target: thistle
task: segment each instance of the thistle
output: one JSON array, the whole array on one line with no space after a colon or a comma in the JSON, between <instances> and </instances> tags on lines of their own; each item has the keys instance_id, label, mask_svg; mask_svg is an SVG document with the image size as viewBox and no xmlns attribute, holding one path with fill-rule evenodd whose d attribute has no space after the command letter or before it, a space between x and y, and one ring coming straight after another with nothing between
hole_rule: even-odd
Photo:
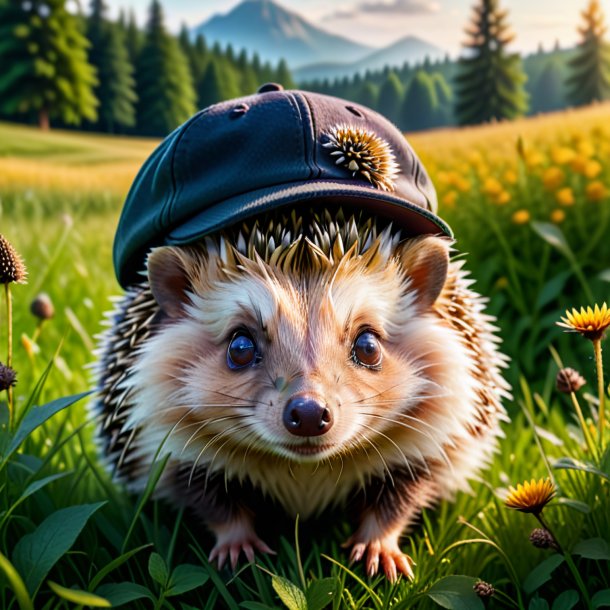
<instances>
[{"instance_id":1,"label":"thistle","mask_svg":"<svg viewBox=\"0 0 610 610\"><path fill-rule=\"evenodd\" d=\"M10 288L10 283L25 283L27 275L27 271L22 259L10 243L4 236L0 235L0 284L4 284L5 288L5 292L7 313L7 352L6 367L12 371L12 302ZM14 406L12 387L12 383L6 387L8 399L9 419L9 428L13 428Z\"/></svg>"}]
</instances>

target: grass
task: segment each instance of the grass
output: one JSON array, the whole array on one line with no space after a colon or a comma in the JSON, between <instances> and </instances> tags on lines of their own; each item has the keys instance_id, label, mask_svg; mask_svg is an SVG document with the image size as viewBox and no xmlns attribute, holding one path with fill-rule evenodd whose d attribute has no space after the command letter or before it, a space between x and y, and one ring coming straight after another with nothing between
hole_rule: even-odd
<instances>
[{"instance_id":1,"label":"grass","mask_svg":"<svg viewBox=\"0 0 610 610\"><path fill-rule=\"evenodd\" d=\"M493 584L497 592L486 604L490 607L554 608L587 607L586 594L599 605L609 604L610 458L605 441L597 439L594 451L587 449L572 403L578 399L591 434L595 435L597 392L592 348L585 339L564 333L555 325L566 308L607 300L610 273L610 198L610 109L609 105L513 123L422 134L409 138L429 169L439 193L441 214L452 226L477 282L477 289L488 296L513 363L509 372L516 399L507 405L512 417L494 464L468 493L423 514L420 526L402 542L417 563L415 582L391 585L382 578L367 579L360 565L348 566L346 552L339 547L349 531L343 522L289 524L271 533L277 557L257 557L257 566L242 565L236 574L213 569L206 560L212 541L196 522L151 498L152 485L162 465L151 474L151 487L142 497L133 497L112 483L97 455L86 397L71 404L61 399L90 389L88 365L93 359L92 346L110 296L120 292L111 267L111 244L122 200L141 163L155 146L155 141L63 132L42 133L28 127L0 124L0 229L27 260L29 284L13 287L16 385L15 396L22 432L0 434L0 568L1 608L55 608L96 607L108 600L125 600L128 608L305 608L338 608L483 607L471 587L478 578ZM520 481L549 476L558 486L558 497L544 511L545 518L561 543L564 554L533 547L527 535L538 524L532 516L508 510L501 501L501 490ZM579 369L589 382L574 398L557 392L553 384L558 365L549 351L553 345L566 364ZM29 303L41 290L50 294L57 315L37 330L38 321L29 313ZM4 361L6 331L4 312L0 316L0 359ZM586 596L575 574L585 579Z\"/></svg>"}]
</instances>

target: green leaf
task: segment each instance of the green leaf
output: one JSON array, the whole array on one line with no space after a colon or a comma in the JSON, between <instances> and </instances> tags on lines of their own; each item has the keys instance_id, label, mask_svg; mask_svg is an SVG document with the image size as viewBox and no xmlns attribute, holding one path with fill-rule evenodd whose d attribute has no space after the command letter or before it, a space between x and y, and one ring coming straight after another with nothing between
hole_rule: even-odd
<instances>
[{"instance_id":1,"label":"green leaf","mask_svg":"<svg viewBox=\"0 0 610 610\"><path fill-rule=\"evenodd\" d=\"M535 306L535 311L539 311L545 307L549 303L557 298L562 292L566 282L571 275L571 271L562 271L545 283L538 296Z\"/></svg>"},{"instance_id":2,"label":"green leaf","mask_svg":"<svg viewBox=\"0 0 610 610\"><path fill-rule=\"evenodd\" d=\"M555 500L557 504L566 506L570 508L578 511L582 513L587 514L591 512L590 506L584 502L578 500L567 498L560 497Z\"/></svg>"},{"instance_id":3,"label":"green leaf","mask_svg":"<svg viewBox=\"0 0 610 610\"><path fill-rule=\"evenodd\" d=\"M259 602L251 601L247 601L245 602L241 602L239 607L248 610L275 610L275 608Z\"/></svg>"},{"instance_id":4,"label":"green leaf","mask_svg":"<svg viewBox=\"0 0 610 610\"><path fill-rule=\"evenodd\" d=\"M591 464L586 462L582 462L569 457L563 457L558 459L553 463L553 467L557 469L564 469L582 471L594 474L610 482L610 476L600 470Z\"/></svg>"},{"instance_id":5,"label":"green leaf","mask_svg":"<svg viewBox=\"0 0 610 610\"><path fill-rule=\"evenodd\" d=\"M306 594L307 606L308 610L321 610L331 603L336 590L339 584L339 580L333 576L332 577L315 580L309 585Z\"/></svg>"},{"instance_id":6,"label":"green leaf","mask_svg":"<svg viewBox=\"0 0 610 610\"><path fill-rule=\"evenodd\" d=\"M102 597L86 591L75 589L66 588L52 581L48 581L47 583L53 592L60 597L77 604L100 608L107 607L113 607L110 601Z\"/></svg>"},{"instance_id":7,"label":"green leaf","mask_svg":"<svg viewBox=\"0 0 610 610\"><path fill-rule=\"evenodd\" d=\"M29 593L33 596L50 570L61 557L71 548L89 519L105 502L74 506L58 510L51 514L37 527L35 531L22 537L16 544L13 554L13 563L23 577Z\"/></svg>"},{"instance_id":8,"label":"green leaf","mask_svg":"<svg viewBox=\"0 0 610 610\"><path fill-rule=\"evenodd\" d=\"M289 610L308 610L306 598L301 589L285 578L275 575L272 578L272 585L281 600Z\"/></svg>"},{"instance_id":9,"label":"green leaf","mask_svg":"<svg viewBox=\"0 0 610 610\"><path fill-rule=\"evenodd\" d=\"M610 560L610 549L608 543L602 538L597 537L580 541L575 545L572 552L585 558L596 560Z\"/></svg>"},{"instance_id":10,"label":"green leaf","mask_svg":"<svg viewBox=\"0 0 610 610\"><path fill-rule=\"evenodd\" d=\"M530 225L538 235L553 247L559 251L565 256L570 259L574 258L572 251L563 233L560 228L553 224L534 221Z\"/></svg>"},{"instance_id":11,"label":"green leaf","mask_svg":"<svg viewBox=\"0 0 610 610\"><path fill-rule=\"evenodd\" d=\"M552 610L571 610L579 601L579 595L577 591L573 589L570 589L560 594L554 601L552 605Z\"/></svg>"},{"instance_id":12,"label":"green leaf","mask_svg":"<svg viewBox=\"0 0 610 610\"><path fill-rule=\"evenodd\" d=\"M603 270L597 275L598 279L602 280L603 281L610 282L610 269L607 269Z\"/></svg>"},{"instance_id":13,"label":"green leaf","mask_svg":"<svg viewBox=\"0 0 610 610\"><path fill-rule=\"evenodd\" d=\"M523 588L526 593L530 595L551 578L551 574L557 567L563 563L564 557L558 554L553 554L534 568L526 578L523 584Z\"/></svg>"},{"instance_id":14,"label":"green leaf","mask_svg":"<svg viewBox=\"0 0 610 610\"><path fill-rule=\"evenodd\" d=\"M182 594L203 585L209 578L209 574L203 567L190 564L181 564L174 569L169 580L168 589L165 595L168 597Z\"/></svg>"},{"instance_id":15,"label":"green leaf","mask_svg":"<svg viewBox=\"0 0 610 610\"><path fill-rule=\"evenodd\" d=\"M600 591L599 591L594 594L591 600L593 608L610 607L610 589L605 589Z\"/></svg>"},{"instance_id":16,"label":"green leaf","mask_svg":"<svg viewBox=\"0 0 610 610\"><path fill-rule=\"evenodd\" d=\"M544 599L538 597L534 597L536 598L531 599L527 610L549 610L548 602Z\"/></svg>"},{"instance_id":17,"label":"green leaf","mask_svg":"<svg viewBox=\"0 0 610 610\"><path fill-rule=\"evenodd\" d=\"M21 577L15 568L7 558L0 552L0 567L5 574L10 584L14 594L19 604L20 610L33 610L33 604L23 581Z\"/></svg>"},{"instance_id":18,"label":"green leaf","mask_svg":"<svg viewBox=\"0 0 610 610\"><path fill-rule=\"evenodd\" d=\"M476 594L473 588L478 579L469 576L455 575L442 578L433 584L431 588L427 591L427 595L436 603L442 607L452 610L483 610L484 606L482 601Z\"/></svg>"},{"instance_id":19,"label":"green leaf","mask_svg":"<svg viewBox=\"0 0 610 610\"><path fill-rule=\"evenodd\" d=\"M115 569L119 567L135 554L153 545L150 542L149 544L143 545L121 555L110 562L96 573L95 577L91 581L89 585L89 590L95 590L106 576Z\"/></svg>"},{"instance_id":20,"label":"green leaf","mask_svg":"<svg viewBox=\"0 0 610 610\"><path fill-rule=\"evenodd\" d=\"M147 598L154 601L156 597L145 587L136 583L126 582L119 583L108 583L101 586L96 590L96 594L105 598L115 607L123 605L139 599Z\"/></svg>"},{"instance_id":21,"label":"green leaf","mask_svg":"<svg viewBox=\"0 0 610 610\"><path fill-rule=\"evenodd\" d=\"M164 588L166 585L169 577L167 566L163 558L157 553L151 553L148 564L148 570L151 577Z\"/></svg>"},{"instance_id":22,"label":"green leaf","mask_svg":"<svg viewBox=\"0 0 610 610\"><path fill-rule=\"evenodd\" d=\"M13 439L3 460L2 465L6 462L12 453L16 451L27 437L37 428L58 412L70 406L91 393L85 392L79 394L60 398L44 405L32 408L23 421L15 433Z\"/></svg>"}]
</instances>

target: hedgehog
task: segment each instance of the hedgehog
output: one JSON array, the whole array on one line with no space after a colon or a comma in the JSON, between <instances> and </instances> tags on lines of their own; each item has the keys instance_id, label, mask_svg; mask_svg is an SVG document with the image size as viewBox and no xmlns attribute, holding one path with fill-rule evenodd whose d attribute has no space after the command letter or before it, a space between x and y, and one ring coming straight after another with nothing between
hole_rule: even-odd
<instances>
[{"instance_id":1,"label":"hedgehog","mask_svg":"<svg viewBox=\"0 0 610 610\"><path fill-rule=\"evenodd\" d=\"M353 515L354 530L346 542L352 561L363 560L368 576L381 570L392 582L401 574L413 579L413 560L400 548L399 537L412 528L421 510L464 489L493 456L506 414L501 402L511 391L501 372L508 360L500 351L495 318L485 313L486 299L475 292L462 258L453 256L453 241L446 236L405 234L399 226L364 211L338 210L319 201L316 205L258 214L186 245L164 245L150 249L141 278L116 303L100 345L96 412L100 417L99 440L113 473L135 492L145 487L153 460L168 458L156 490L157 496L196 514L216 537L209 560L235 567L241 555L252 562L255 552L273 552L257 531L257 516L273 505L291 517L314 518L327 511Z\"/></svg>"}]
</instances>

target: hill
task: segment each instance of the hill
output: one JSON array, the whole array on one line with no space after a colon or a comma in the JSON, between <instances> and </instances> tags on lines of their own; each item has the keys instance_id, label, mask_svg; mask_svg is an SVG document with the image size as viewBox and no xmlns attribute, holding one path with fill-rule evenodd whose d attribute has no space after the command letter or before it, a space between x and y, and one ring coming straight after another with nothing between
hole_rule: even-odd
<instances>
[{"instance_id":1,"label":"hill","mask_svg":"<svg viewBox=\"0 0 610 610\"><path fill-rule=\"evenodd\" d=\"M270 0L246 0L225 15L217 15L193 29L193 36L202 33L210 43L217 42L225 46L230 44L237 50L244 48L252 53L256 51L262 60L276 62L283 58L291 68L328 60L329 57L340 57L347 61L356 61L371 52L372 48L340 36L335 35L315 26L294 12L288 10Z\"/></svg>"}]
</instances>

